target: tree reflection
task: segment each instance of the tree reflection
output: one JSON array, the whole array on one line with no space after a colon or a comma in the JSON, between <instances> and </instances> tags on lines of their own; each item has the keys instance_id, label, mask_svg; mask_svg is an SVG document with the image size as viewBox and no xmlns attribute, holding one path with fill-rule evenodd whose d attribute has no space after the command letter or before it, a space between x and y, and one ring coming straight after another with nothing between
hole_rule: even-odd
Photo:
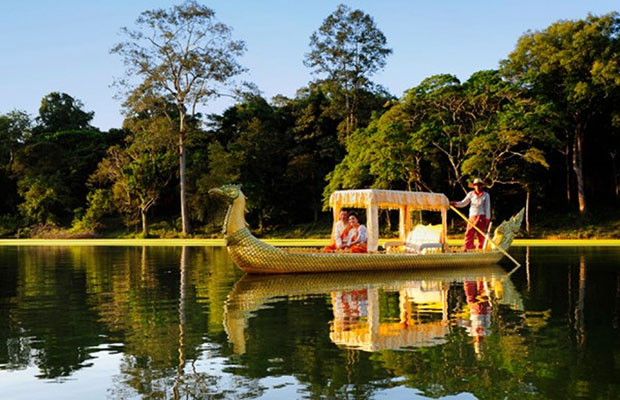
<instances>
[{"instance_id":1,"label":"tree reflection","mask_svg":"<svg viewBox=\"0 0 620 400\"><path fill-rule=\"evenodd\" d=\"M36 365L40 378L62 381L80 369L97 364L99 354L121 354L110 398L224 398L270 396L275 387L268 382L282 378L301 396L312 398L370 398L393 386L406 386L432 398L469 391L479 398L617 398L618 338L620 275L615 267L590 250L560 250L565 264L536 264L539 249L528 250L528 266L507 277L504 269L416 272L404 273L247 277L240 279L224 248L36 248L0 249L0 368L9 371Z\"/></svg>"}]
</instances>

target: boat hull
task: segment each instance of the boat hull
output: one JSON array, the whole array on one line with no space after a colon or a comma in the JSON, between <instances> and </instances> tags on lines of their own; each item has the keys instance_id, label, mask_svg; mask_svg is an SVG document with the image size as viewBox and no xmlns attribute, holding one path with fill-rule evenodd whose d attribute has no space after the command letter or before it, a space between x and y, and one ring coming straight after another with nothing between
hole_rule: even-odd
<instances>
[{"instance_id":1,"label":"boat hull","mask_svg":"<svg viewBox=\"0 0 620 400\"><path fill-rule=\"evenodd\" d=\"M246 228L234 233L228 238L227 247L233 261L246 273L257 274L317 273L322 272L367 271L423 269L454 267L467 267L498 263L503 255L500 251L417 254L399 253L367 253L363 254L347 253L326 253L318 252L298 253L275 247L258 240Z\"/></svg>"}]
</instances>

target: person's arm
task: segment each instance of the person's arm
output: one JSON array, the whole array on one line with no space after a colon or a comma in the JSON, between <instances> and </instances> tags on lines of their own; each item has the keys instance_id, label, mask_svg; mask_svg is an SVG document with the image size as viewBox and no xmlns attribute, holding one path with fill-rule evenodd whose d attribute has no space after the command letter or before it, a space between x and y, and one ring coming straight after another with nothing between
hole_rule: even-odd
<instances>
[{"instance_id":1,"label":"person's arm","mask_svg":"<svg viewBox=\"0 0 620 400\"><path fill-rule=\"evenodd\" d=\"M367 229L364 225L360 225L360 230L358 234L358 242L361 243L367 243Z\"/></svg>"},{"instance_id":2,"label":"person's arm","mask_svg":"<svg viewBox=\"0 0 620 400\"><path fill-rule=\"evenodd\" d=\"M456 206L454 207L460 208L464 207L470 204L471 198L470 199L470 194L474 192L468 192L463 200L459 202L453 201L452 200L451 205Z\"/></svg>"}]
</instances>

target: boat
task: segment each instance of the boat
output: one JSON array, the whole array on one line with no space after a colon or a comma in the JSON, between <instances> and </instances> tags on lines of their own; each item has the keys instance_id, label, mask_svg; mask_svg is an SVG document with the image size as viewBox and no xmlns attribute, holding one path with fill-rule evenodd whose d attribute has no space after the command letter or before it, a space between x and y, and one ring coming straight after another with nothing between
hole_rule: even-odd
<instances>
[{"instance_id":1,"label":"boat","mask_svg":"<svg viewBox=\"0 0 620 400\"><path fill-rule=\"evenodd\" d=\"M417 269L424 268L457 267L498 263L506 253L515 235L520 228L523 217L523 210L497 227L492 238L487 235L488 242L482 251L464 251L449 248L446 238L447 215L450 205L447 197L440 193L413 192L371 189L335 191L329 199L335 216L345 207L365 208L368 222L368 252L363 254L340 252L322 252L317 249L297 248L283 248L271 246L252 235L245 220L246 199L239 185L226 185L210 190L211 194L218 195L228 201L229 205L223 225L223 232L229 254L237 266L248 274L276 274ZM430 251L417 252L380 250L378 242L378 209L400 209L400 223L399 234L401 239L406 239L411 227L408 221L411 212L418 210L436 211L441 213L442 219L440 241L441 246Z\"/></svg>"},{"instance_id":2,"label":"boat","mask_svg":"<svg viewBox=\"0 0 620 400\"><path fill-rule=\"evenodd\" d=\"M354 273L327 273L274 275L245 275L236 282L227 297L224 308L223 324L235 353L242 354L246 353L248 339L253 336L248 332L251 318L260 318L260 311L274 307L279 302L298 301L317 296L323 296L330 300L333 317L329 325L329 339L339 347L357 349L368 352L425 347L444 343L455 325L464 328L474 337L486 334L490 324L490 307L482 307L485 297L495 306L505 307L512 310L523 310L523 302L506 271L498 265L474 265L467 268L447 268L439 270L373 271ZM453 291L452 300L464 290L473 289L480 292L476 305L466 303L458 306L450 301L449 291ZM381 307L381 298L396 295L398 299L398 310ZM488 313L479 315L481 310ZM391 311L391 315L385 315L387 311Z\"/></svg>"}]
</instances>

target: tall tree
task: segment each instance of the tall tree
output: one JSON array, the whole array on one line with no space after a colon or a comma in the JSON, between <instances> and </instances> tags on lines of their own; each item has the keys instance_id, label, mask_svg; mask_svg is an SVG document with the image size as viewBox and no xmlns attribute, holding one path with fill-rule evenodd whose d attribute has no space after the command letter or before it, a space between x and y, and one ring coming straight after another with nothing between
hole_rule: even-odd
<instances>
[{"instance_id":1,"label":"tall tree","mask_svg":"<svg viewBox=\"0 0 620 400\"><path fill-rule=\"evenodd\" d=\"M4 194L0 200L0 209L4 213L16 211L16 207L19 200L17 193L16 178L11 170L17 153L23 147L26 140L30 137L32 128L32 122L30 117L25 111L15 110L4 115L0 115L0 186L3 188Z\"/></svg>"},{"instance_id":2,"label":"tall tree","mask_svg":"<svg viewBox=\"0 0 620 400\"><path fill-rule=\"evenodd\" d=\"M530 32L520 38L515 49L502 64L504 74L510 78L531 89L534 93L551 101L561 110L565 121L565 133L567 148L567 158L570 154L576 184L579 212L583 215L587 212L586 189L586 177L584 165L585 148L591 136L601 135L610 130L614 115L618 115L619 111L617 105L620 98L620 16L614 12L599 17L590 15L583 20L557 22L542 31Z\"/></svg>"},{"instance_id":3,"label":"tall tree","mask_svg":"<svg viewBox=\"0 0 620 400\"><path fill-rule=\"evenodd\" d=\"M349 136L357 127L357 113L362 90L372 88L371 76L385 67L386 58L392 51L387 45L387 41L384 35L377 27L372 17L360 10L352 10L341 3L336 11L327 17L317 31L312 34L310 40L310 52L306 54L304 63L307 67L312 68L314 73L325 75L325 80L329 81L336 85L344 97L344 107L346 112L345 129L345 137Z\"/></svg>"},{"instance_id":4,"label":"tall tree","mask_svg":"<svg viewBox=\"0 0 620 400\"><path fill-rule=\"evenodd\" d=\"M143 237L148 237L147 212L159 200L162 190L171 179L174 162L173 145L170 141L171 136L169 132L172 128L167 120L156 118L133 125L136 133L128 137L124 146L113 146L108 149L106 157L99 164L97 170L91 177L91 181L102 183L111 183L111 196L117 209L126 216L126 220L130 225L138 219L141 221Z\"/></svg>"},{"instance_id":5,"label":"tall tree","mask_svg":"<svg viewBox=\"0 0 620 400\"><path fill-rule=\"evenodd\" d=\"M222 85L228 83L230 79L244 70L236 60L244 53L245 47L244 42L232 40L230 27L215 20L214 10L190 0L169 9L159 9L143 12L136 21L137 28L133 30L124 27L123 31L128 40L115 46L111 52L121 55L127 67L128 80L120 80L119 84L128 89L128 97L126 105L130 107L134 102L142 103L163 97L167 101L176 105L178 114L178 145L181 213L183 234L187 234L190 229L186 198L186 148L187 120L196 116L198 106L221 94ZM138 77L138 82L132 81L131 77Z\"/></svg>"},{"instance_id":6,"label":"tall tree","mask_svg":"<svg viewBox=\"0 0 620 400\"><path fill-rule=\"evenodd\" d=\"M24 143L30 135L32 124L30 116L24 111L14 110L4 115L0 115L0 167L4 169L9 170L14 159L17 151Z\"/></svg>"},{"instance_id":7,"label":"tall tree","mask_svg":"<svg viewBox=\"0 0 620 400\"><path fill-rule=\"evenodd\" d=\"M88 112L83 110L84 104L79 100L65 93L52 92L42 98L37 119L38 124L37 131L42 132L55 132L71 130L88 129L93 128L89 125L94 116L94 112Z\"/></svg>"}]
</instances>

